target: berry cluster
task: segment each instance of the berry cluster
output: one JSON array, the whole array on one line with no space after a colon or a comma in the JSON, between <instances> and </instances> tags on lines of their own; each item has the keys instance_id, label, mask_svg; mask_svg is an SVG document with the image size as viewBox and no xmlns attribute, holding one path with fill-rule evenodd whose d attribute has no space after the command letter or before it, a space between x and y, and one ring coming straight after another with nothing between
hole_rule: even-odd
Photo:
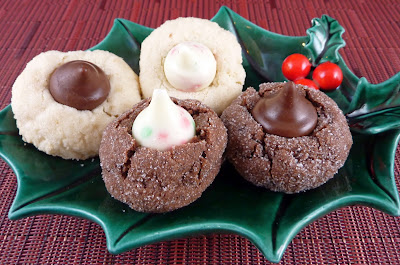
<instances>
[{"instance_id":1,"label":"berry cluster","mask_svg":"<svg viewBox=\"0 0 400 265\"><path fill-rule=\"evenodd\" d=\"M289 80L293 81L297 84L301 84L317 89L329 90L333 90L337 88L341 83L343 79L343 74L339 66L331 62L325 62L320 64L313 70L312 75L312 80L307 77L310 73L312 65L307 57L301 54L296 53L290 55L283 60L282 69L283 75Z\"/></svg>"}]
</instances>

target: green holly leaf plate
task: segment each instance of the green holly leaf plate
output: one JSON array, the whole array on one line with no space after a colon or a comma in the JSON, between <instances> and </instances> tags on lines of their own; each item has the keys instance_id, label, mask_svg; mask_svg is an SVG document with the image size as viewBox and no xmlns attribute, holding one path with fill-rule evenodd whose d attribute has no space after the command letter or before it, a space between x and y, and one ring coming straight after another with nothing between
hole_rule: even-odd
<instances>
[{"instance_id":1,"label":"green holly leaf plate","mask_svg":"<svg viewBox=\"0 0 400 265\"><path fill-rule=\"evenodd\" d=\"M394 178L394 157L400 134L399 125L399 74L381 84L371 85L363 78L359 79L348 69L337 51L344 43L341 39L341 28L337 21L327 17L318 20L308 32L308 36L298 37L284 36L267 31L253 24L227 8L223 6L212 20L236 35L243 49L243 64L247 74L245 87L254 86L266 81L285 81L281 71L281 65L285 57L293 53L302 53L313 58L336 58L344 74L344 81L337 90L328 93L338 104L347 116L351 127L354 143L347 161L334 178L319 188L298 194L288 195L256 187L243 180L230 164L226 162L212 185L206 190L201 198L187 207L166 214L150 214L137 212L111 197L107 192L103 183L98 158L81 161L72 161L46 155L31 145L24 143L18 133L10 105L0 112L0 154L17 175L18 189L8 216L13 220L39 214L65 214L89 219L99 224L105 231L108 251L116 254L150 243L206 233L234 233L248 238L271 262L279 262L286 248L294 236L309 223L338 208L354 204L370 206L393 215L400 215L399 197ZM139 64L140 44L153 29L122 19L116 19L111 30L104 40L93 48L107 50L121 56L138 74ZM317 35L319 44L315 45ZM333 26L327 27L326 22Z\"/></svg>"}]
</instances>

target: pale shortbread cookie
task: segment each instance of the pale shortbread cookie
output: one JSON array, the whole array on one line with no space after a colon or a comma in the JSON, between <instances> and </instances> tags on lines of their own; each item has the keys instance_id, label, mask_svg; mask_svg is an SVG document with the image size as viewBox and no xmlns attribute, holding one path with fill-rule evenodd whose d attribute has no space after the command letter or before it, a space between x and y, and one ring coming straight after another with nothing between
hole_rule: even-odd
<instances>
[{"instance_id":1,"label":"pale shortbread cookie","mask_svg":"<svg viewBox=\"0 0 400 265\"><path fill-rule=\"evenodd\" d=\"M30 61L14 83L12 90L11 106L21 135L24 141L33 144L40 150L54 156L59 156L65 159L84 159L98 155L98 152L103 130L107 125L120 114L129 109L141 99L139 90L138 77L126 63L119 57L107 51L96 50L94 51L73 51L69 52L51 51L41 53ZM103 70L109 79L111 88L106 100L93 110L79 110L59 103L55 101L49 91L49 80L52 73L55 69L65 63L74 60L84 60L95 64Z\"/></svg>"},{"instance_id":2,"label":"pale shortbread cookie","mask_svg":"<svg viewBox=\"0 0 400 265\"><path fill-rule=\"evenodd\" d=\"M152 32L143 42L141 47L140 62L140 73L139 78L143 96L146 98L151 96L154 89L163 87L167 89L170 96L182 99L190 98L199 100L206 104L219 114L241 93L245 78L245 71L242 65L241 47L232 33L222 28L216 23L208 20L190 17L167 21ZM186 92L175 89L167 80L163 67L165 58L170 50L176 45L186 41L194 41L202 43L210 49L216 59L217 65L217 70L216 75L213 81L209 86L198 92Z\"/></svg>"}]
</instances>

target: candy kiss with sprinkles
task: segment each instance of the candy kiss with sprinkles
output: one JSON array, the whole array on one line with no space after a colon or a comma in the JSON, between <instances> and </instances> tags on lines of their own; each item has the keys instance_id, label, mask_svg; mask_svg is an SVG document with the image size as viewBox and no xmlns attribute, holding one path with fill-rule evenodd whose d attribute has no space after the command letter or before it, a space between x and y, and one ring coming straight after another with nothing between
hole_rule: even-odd
<instances>
[{"instance_id":1,"label":"candy kiss with sprinkles","mask_svg":"<svg viewBox=\"0 0 400 265\"><path fill-rule=\"evenodd\" d=\"M162 151L170 149L173 146L187 143L189 140L195 136L195 123L191 115L184 109L173 102L168 95L166 89L155 89L149 106L140 113L135 120L132 127L132 134L136 141L142 146L155 149Z\"/></svg>"},{"instance_id":2,"label":"candy kiss with sprinkles","mask_svg":"<svg viewBox=\"0 0 400 265\"><path fill-rule=\"evenodd\" d=\"M164 73L169 83L174 87L179 90L187 92L194 92L199 91L209 86L215 78L216 72L216 61L214 56L210 49L202 43L190 41L191 42L182 42L172 48L165 58L164 67Z\"/></svg>"}]
</instances>

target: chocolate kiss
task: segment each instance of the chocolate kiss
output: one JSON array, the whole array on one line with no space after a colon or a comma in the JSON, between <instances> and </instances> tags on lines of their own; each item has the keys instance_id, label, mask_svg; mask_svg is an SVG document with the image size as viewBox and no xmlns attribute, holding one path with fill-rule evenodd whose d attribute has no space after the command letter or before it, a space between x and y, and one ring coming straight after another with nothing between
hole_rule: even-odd
<instances>
[{"instance_id":1,"label":"chocolate kiss","mask_svg":"<svg viewBox=\"0 0 400 265\"><path fill-rule=\"evenodd\" d=\"M83 60L78 60L74 61L71 61L62 65L55 70L50 77L49 86L50 93L57 102L81 110L92 110L101 104L108 96L110 89L110 84L108 78L101 68L94 64Z\"/></svg>"},{"instance_id":2,"label":"chocolate kiss","mask_svg":"<svg viewBox=\"0 0 400 265\"><path fill-rule=\"evenodd\" d=\"M295 137L304 136L310 134L316 126L318 117L316 110L312 103L303 96L298 90L293 82L289 82L277 93L269 97L260 99L256 104L252 111L252 115L257 122L260 123L267 133L273 134L286 137Z\"/></svg>"}]
</instances>

